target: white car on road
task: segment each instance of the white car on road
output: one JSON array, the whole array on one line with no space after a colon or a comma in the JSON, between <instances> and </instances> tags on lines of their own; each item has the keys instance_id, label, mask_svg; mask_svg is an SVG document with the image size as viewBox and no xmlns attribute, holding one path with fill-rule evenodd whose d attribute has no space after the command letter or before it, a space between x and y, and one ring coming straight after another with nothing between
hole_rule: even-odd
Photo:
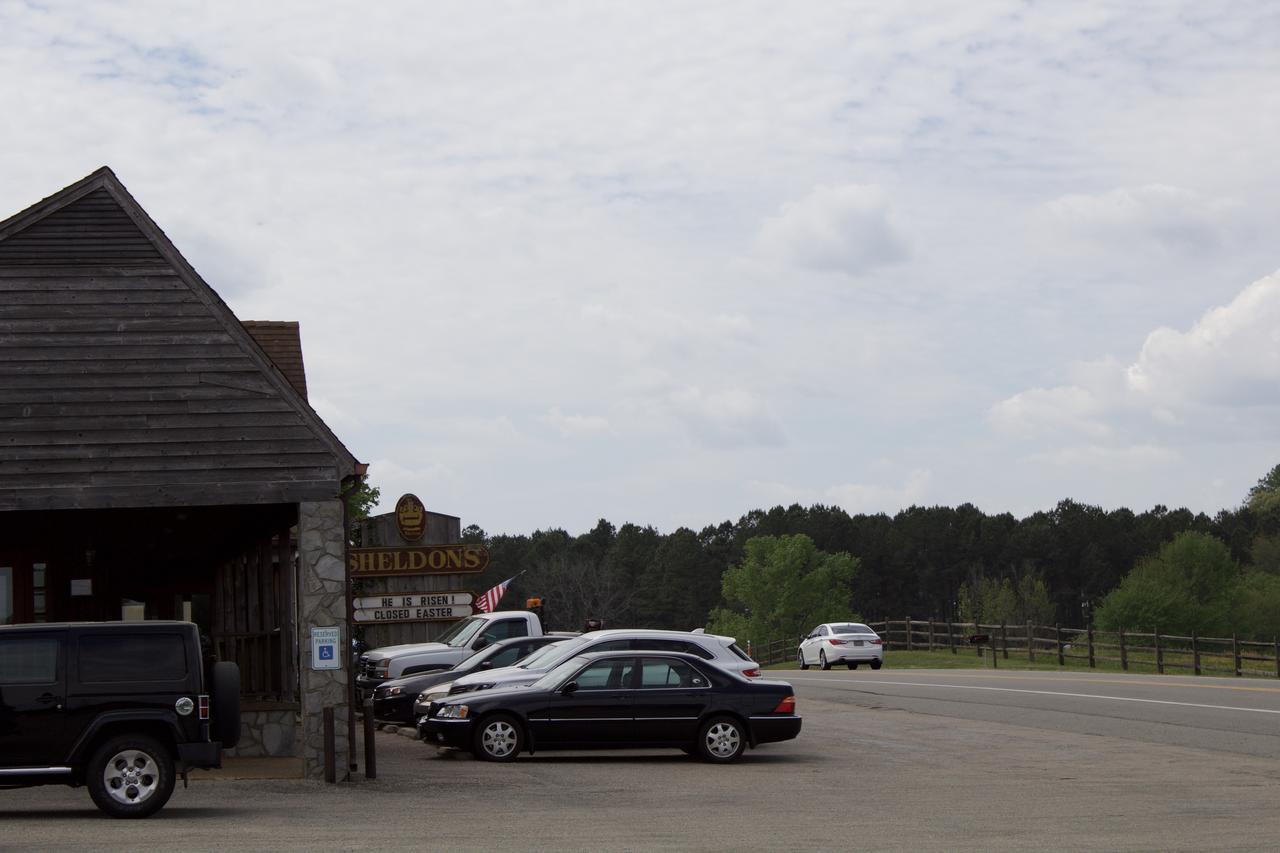
<instances>
[{"instance_id":1,"label":"white car on road","mask_svg":"<svg viewBox=\"0 0 1280 853\"><path fill-rule=\"evenodd\" d=\"M879 670L883 663L883 642L880 636L865 624L842 622L838 623L827 623L817 626L800 644L798 654L800 668L805 671L812 665L818 665L827 671L834 664L845 663L849 669L856 669L859 663L868 663L872 669Z\"/></svg>"}]
</instances>

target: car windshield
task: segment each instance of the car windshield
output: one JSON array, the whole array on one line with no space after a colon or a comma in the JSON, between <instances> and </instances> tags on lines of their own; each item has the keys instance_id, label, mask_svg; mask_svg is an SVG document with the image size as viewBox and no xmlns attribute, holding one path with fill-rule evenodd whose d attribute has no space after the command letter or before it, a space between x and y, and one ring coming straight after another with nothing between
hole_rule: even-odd
<instances>
[{"instance_id":1,"label":"car windshield","mask_svg":"<svg viewBox=\"0 0 1280 853\"><path fill-rule=\"evenodd\" d=\"M833 624L830 627L833 634L869 634L874 633L868 626L860 624Z\"/></svg>"},{"instance_id":2,"label":"car windshield","mask_svg":"<svg viewBox=\"0 0 1280 853\"><path fill-rule=\"evenodd\" d=\"M474 668L488 658L501 651L503 647L500 643L485 647L478 651L474 652L455 665L454 669L461 671L468 671Z\"/></svg>"},{"instance_id":3,"label":"car windshield","mask_svg":"<svg viewBox=\"0 0 1280 853\"><path fill-rule=\"evenodd\" d=\"M436 641L455 648L466 646L488 620L478 617L471 617L456 624Z\"/></svg>"},{"instance_id":4,"label":"car windshield","mask_svg":"<svg viewBox=\"0 0 1280 853\"><path fill-rule=\"evenodd\" d=\"M573 639L549 644L530 655L518 664L521 668L532 669L546 669L549 665L553 667L560 662L576 654L576 650L587 644L591 640L584 637L579 637Z\"/></svg>"},{"instance_id":5,"label":"car windshield","mask_svg":"<svg viewBox=\"0 0 1280 853\"><path fill-rule=\"evenodd\" d=\"M531 685L535 689L542 689L549 690L553 689L584 665L587 659L583 656L574 656L553 668Z\"/></svg>"}]
</instances>

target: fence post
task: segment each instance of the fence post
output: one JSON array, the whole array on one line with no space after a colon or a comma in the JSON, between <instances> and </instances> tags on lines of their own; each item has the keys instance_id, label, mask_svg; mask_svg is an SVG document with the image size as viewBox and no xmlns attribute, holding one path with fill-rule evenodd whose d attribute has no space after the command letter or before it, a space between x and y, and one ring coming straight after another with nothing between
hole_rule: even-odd
<instances>
[{"instance_id":1,"label":"fence post","mask_svg":"<svg viewBox=\"0 0 1280 853\"><path fill-rule=\"evenodd\" d=\"M1164 674L1163 659L1163 652L1160 640L1160 636L1158 630L1158 625L1153 628L1154 637L1156 660L1156 665L1158 674Z\"/></svg>"},{"instance_id":2,"label":"fence post","mask_svg":"<svg viewBox=\"0 0 1280 853\"><path fill-rule=\"evenodd\" d=\"M1276 670L1277 678L1280 678L1280 636L1278 636L1273 638L1276 664Z\"/></svg>"},{"instance_id":3,"label":"fence post","mask_svg":"<svg viewBox=\"0 0 1280 853\"><path fill-rule=\"evenodd\" d=\"M1061 630L1060 623L1055 623L1055 632L1058 663L1059 667L1065 667L1064 649Z\"/></svg>"},{"instance_id":4,"label":"fence post","mask_svg":"<svg viewBox=\"0 0 1280 853\"><path fill-rule=\"evenodd\" d=\"M1122 670L1127 671L1128 667L1126 644L1125 640L1124 627L1118 629L1120 662Z\"/></svg>"},{"instance_id":5,"label":"fence post","mask_svg":"<svg viewBox=\"0 0 1280 853\"><path fill-rule=\"evenodd\" d=\"M953 625L948 619L947 626L948 641L950 650L953 655L958 654L954 640ZM1280 667L1280 654L1277 654L1278 667Z\"/></svg>"},{"instance_id":6,"label":"fence post","mask_svg":"<svg viewBox=\"0 0 1280 853\"><path fill-rule=\"evenodd\" d=\"M1192 636L1193 668L1194 675L1201 675L1201 665L1197 634L1193 629Z\"/></svg>"},{"instance_id":7,"label":"fence post","mask_svg":"<svg viewBox=\"0 0 1280 853\"><path fill-rule=\"evenodd\" d=\"M1003 621L1001 624L1001 644L1004 658L1008 660L1008 649L1007 626Z\"/></svg>"},{"instance_id":8,"label":"fence post","mask_svg":"<svg viewBox=\"0 0 1280 853\"><path fill-rule=\"evenodd\" d=\"M912 648L911 620L909 614L905 620L906 642L906 650L911 652Z\"/></svg>"},{"instance_id":9,"label":"fence post","mask_svg":"<svg viewBox=\"0 0 1280 853\"><path fill-rule=\"evenodd\" d=\"M1034 636L1034 632L1032 623L1029 619L1026 624L1026 638L1028 657L1030 662L1035 662Z\"/></svg>"},{"instance_id":10,"label":"fence post","mask_svg":"<svg viewBox=\"0 0 1280 853\"><path fill-rule=\"evenodd\" d=\"M981 644L975 642L975 646L977 655L980 659L983 655ZM974 630L973 632L975 635L980 633L980 624L975 620L974 624ZM993 650L994 648L994 642L991 643Z\"/></svg>"},{"instance_id":11,"label":"fence post","mask_svg":"<svg viewBox=\"0 0 1280 853\"><path fill-rule=\"evenodd\" d=\"M1091 618L1087 628L1088 660L1088 664L1090 668L1096 668L1094 634L1094 629L1092 620Z\"/></svg>"},{"instance_id":12,"label":"fence post","mask_svg":"<svg viewBox=\"0 0 1280 853\"><path fill-rule=\"evenodd\" d=\"M1242 669L1240 648L1237 634L1234 631L1232 635L1233 653L1233 670L1236 677L1242 676Z\"/></svg>"},{"instance_id":13,"label":"fence post","mask_svg":"<svg viewBox=\"0 0 1280 853\"><path fill-rule=\"evenodd\" d=\"M934 621L931 616L928 625L928 636L929 650L930 652L934 651L935 643Z\"/></svg>"}]
</instances>

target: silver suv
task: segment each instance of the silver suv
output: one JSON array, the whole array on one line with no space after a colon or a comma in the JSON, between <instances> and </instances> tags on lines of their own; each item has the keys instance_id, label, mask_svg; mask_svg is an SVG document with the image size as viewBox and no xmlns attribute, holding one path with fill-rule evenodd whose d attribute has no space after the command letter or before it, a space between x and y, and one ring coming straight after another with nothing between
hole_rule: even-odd
<instances>
[{"instance_id":1,"label":"silver suv","mask_svg":"<svg viewBox=\"0 0 1280 853\"><path fill-rule=\"evenodd\" d=\"M546 647L527 658L519 665L464 676L454 681L449 690L449 696L497 686L508 687L532 683L562 662L578 655L595 652L632 650L681 652L693 654L722 668L752 678L761 677L760 666L736 645L734 638L710 634L662 630L612 629L586 633L574 639Z\"/></svg>"}]
</instances>

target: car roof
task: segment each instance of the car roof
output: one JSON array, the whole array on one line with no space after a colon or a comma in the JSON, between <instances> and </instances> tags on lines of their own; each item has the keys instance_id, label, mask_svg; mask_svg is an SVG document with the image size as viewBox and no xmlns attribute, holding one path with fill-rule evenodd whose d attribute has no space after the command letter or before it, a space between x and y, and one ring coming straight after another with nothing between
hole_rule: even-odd
<instances>
[{"instance_id":1,"label":"car roof","mask_svg":"<svg viewBox=\"0 0 1280 853\"><path fill-rule=\"evenodd\" d=\"M603 659L642 657L664 657L680 659L689 662L695 662L708 663L705 659L689 653L672 651L638 650L615 650L600 652L588 652L577 655L567 660L581 659L593 662Z\"/></svg>"},{"instance_id":2,"label":"car roof","mask_svg":"<svg viewBox=\"0 0 1280 853\"><path fill-rule=\"evenodd\" d=\"M638 638L642 639L653 637L659 638L710 639L718 640L727 645L736 641L734 637L705 633L695 633L688 631L680 631L660 629L606 629L582 634L581 636L601 639L612 638Z\"/></svg>"}]
</instances>

